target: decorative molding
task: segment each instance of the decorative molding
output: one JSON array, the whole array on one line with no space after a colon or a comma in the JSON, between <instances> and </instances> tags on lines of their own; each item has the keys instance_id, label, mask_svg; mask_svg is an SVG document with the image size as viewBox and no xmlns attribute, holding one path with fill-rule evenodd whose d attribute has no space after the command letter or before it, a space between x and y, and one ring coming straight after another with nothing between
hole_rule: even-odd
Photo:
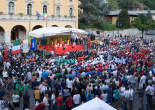
<instances>
[{"instance_id":1,"label":"decorative molding","mask_svg":"<svg viewBox=\"0 0 155 110\"><path fill-rule=\"evenodd\" d=\"M33 4L35 2L32 0L28 0L24 1L28 4L30 3Z\"/></svg>"},{"instance_id":2,"label":"decorative molding","mask_svg":"<svg viewBox=\"0 0 155 110\"><path fill-rule=\"evenodd\" d=\"M32 13L31 13L33 16L33 7L34 1L32 0L26 0L26 15L27 13L27 5L30 4L32 5Z\"/></svg>"},{"instance_id":3,"label":"decorative molding","mask_svg":"<svg viewBox=\"0 0 155 110\"><path fill-rule=\"evenodd\" d=\"M42 3L42 7L43 5L47 5L48 7L49 3L47 1L43 1Z\"/></svg>"},{"instance_id":4,"label":"decorative molding","mask_svg":"<svg viewBox=\"0 0 155 110\"><path fill-rule=\"evenodd\" d=\"M9 3L12 2L14 3L14 10L13 14L16 14L16 0L7 0L7 12L9 15Z\"/></svg>"},{"instance_id":5,"label":"decorative molding","mask_svg":"<svg viewBox=\"0 0 155 110\"><path fill-rule=\"evenodd\" d=\"M47 6L47 15L48 13L48 7L49 3L47 1L43 1L42 4L42 16L43 14L43 6Z\"/></svg>"}]
</instances>

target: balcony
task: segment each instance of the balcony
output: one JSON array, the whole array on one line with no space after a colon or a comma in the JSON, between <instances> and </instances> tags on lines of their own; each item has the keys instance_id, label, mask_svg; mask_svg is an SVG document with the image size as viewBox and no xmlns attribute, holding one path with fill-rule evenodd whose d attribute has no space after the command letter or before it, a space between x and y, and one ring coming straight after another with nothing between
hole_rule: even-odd
<instances>
[{"instance_id":1,"label":"balcony","mask_svg":"<svg viewBox=\"0 0 155 110\"><path fill-rule=\"evenodd\" d=\"M33 16L19 14L13 15L15 14L0 14L0 21L17 21L15 20L22 21L31 21L29 20L34 21L46 21L44 20L51 21L67 21L76 22L76 18L74 15L73 17L69 16L48 16L48 18L46 19L42 16L38 18L37 16L31 15Z\"/></svg>"}]
</instances>

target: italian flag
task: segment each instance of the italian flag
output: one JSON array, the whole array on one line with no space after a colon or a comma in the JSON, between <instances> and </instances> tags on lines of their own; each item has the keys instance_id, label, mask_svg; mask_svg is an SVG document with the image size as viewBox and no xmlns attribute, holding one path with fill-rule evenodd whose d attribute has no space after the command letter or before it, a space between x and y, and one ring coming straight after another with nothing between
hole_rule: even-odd
<instances>
[{"instance_id":1,"label":"italian flag","mask_svg":"<svg viewBox=\"0 0 155 110\"><path fill-rule=\"evenodd\" d=\"M44 13L43 15L46 20L48 17L47 13Z\"/></svg>"},{"instance_id":2,"label":"italian flag","mask_svg":"<svg viewBox=\"0 0 155 110\"><path fill-rule=\"evenodd\" d=\"M20 52L20 42L21 41L17 40L13 43L12 52L14 54L16 54Z\"/></svg>"}]
</instances>

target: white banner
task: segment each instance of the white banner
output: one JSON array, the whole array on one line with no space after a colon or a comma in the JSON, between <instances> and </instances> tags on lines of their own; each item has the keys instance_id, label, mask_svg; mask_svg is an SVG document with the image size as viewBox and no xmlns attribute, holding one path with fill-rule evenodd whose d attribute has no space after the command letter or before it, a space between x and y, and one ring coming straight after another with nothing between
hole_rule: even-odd
<instances>
[{"instance_id":1,"label":"white banner","mask_svg":"<svg viewBox=\"0 0 155 110\"><path fill-rule=\"evenodd\" d=\"M23 53L27 53L29 50L28 44L28 40L23 40Z\"/></svg>"}]
</instances>

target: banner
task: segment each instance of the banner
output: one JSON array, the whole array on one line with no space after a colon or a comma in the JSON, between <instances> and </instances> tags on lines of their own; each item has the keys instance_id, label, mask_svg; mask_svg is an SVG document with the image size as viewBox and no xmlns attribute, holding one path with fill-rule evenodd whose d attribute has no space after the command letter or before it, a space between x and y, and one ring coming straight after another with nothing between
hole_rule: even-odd
<instances>
[{"instance_id":1,"label":"banner","mask_svg":"<svg viewBox=\"0 0 155 110\"><path fill-rule=\"evenodd\" d=\"M29 50L28 44L28 40L23 40L23 53L27 53Z\"/></svg>"},{"instance_id":2,"label":"banner","mask_svg":"<svg viewBox=\"0 0 155 110\"><path fill-rule=\"evenodd\" d=\"M37 43L35 38L31 39L31 45L30 50L36 50L37 48Z\"/></svg>"}]
</instances>

